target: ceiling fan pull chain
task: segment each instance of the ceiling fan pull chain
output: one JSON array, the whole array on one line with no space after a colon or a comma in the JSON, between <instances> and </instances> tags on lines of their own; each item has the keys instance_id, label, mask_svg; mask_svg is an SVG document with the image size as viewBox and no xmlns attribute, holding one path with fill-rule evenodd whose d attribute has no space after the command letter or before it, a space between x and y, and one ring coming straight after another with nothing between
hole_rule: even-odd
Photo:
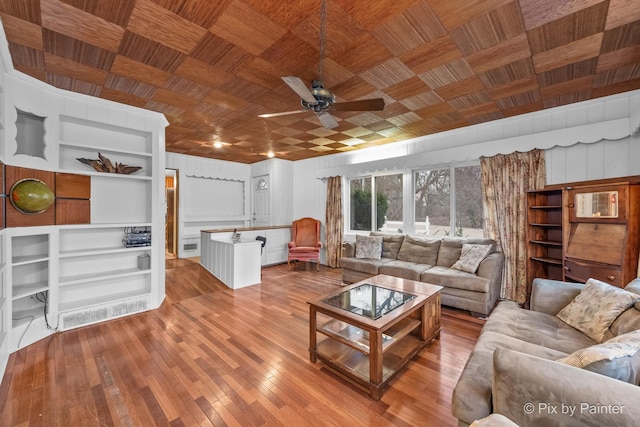
<instances>
[{"instance_id":1,"label":"ceiling fan pull chain","mask_svg":"<svg viewBox=\"0 0 640 427\"><path fill-rule=\"evenodd\" d=\"M325 0L322 0L321 4L320 19L321 17L320 28L320 51L319 72L319 80L322 81L323 79L323 63L325 43Z\"/></svg>"}]
</instances>

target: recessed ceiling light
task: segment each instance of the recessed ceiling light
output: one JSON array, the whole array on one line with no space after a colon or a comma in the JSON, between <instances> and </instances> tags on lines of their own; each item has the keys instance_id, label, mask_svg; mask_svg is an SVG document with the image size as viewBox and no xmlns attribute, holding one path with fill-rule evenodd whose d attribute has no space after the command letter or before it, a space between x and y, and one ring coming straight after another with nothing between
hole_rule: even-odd
<instances>
[{"instance_id":1,"label":"recessed ceiling light","mask_svg":"<svg viewBox=\"0 0 640 427\"><path fill-rule=\"evenodd\" d=\"M221 148L223 144L219 141L215 141L217 142L213 142L215 143L213 144L215 148Z\"/></svg>"},{"instance_id":2,"label":"recessed ceiling light","mask_svg":"<svg viewBox=\"0 0 640 427\"><path fill-rule=\"evenodd\" d=\"M267 154L267 155L269 158L273 158L275 155L273 151L269 151Z\"/></svg>"}]
</instances>

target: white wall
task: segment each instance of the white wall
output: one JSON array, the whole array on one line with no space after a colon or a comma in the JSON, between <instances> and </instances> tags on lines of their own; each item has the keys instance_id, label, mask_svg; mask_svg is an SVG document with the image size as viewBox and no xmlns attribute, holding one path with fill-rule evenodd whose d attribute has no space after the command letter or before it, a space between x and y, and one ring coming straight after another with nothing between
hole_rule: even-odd
<instances>
[{"instance_id":1,"label":"white wall","mask_svg":"<svg viewBox=\"0 0 640 427\"><path fill-rule=\"evenodd\" d=\"M547 184L552 184L636 175L640 175L640 133L617 141L601 141L590 144L579 143L568 147L555 147L546 151Z\"/></svg>"},{"instance_id":2,"label":"white wall","mask_svg":"<svg viewBox=\"0 0 640 427\"><path fill-rule=\"evenodd\" d=\"M207 229L240 228L248 224L250 208L251 167L245 164L172 153L166 153L166 168L178 170L178 254L179 258L199 256L200 252L200 230ZM218 196L227 189L239 190L243 194L231 195L235 207L231 210L224 209L226 201ZM185 244L196 244L196 249L190 250L184 250ZM197 209L186 209L198 203ZM207 187L211 189L210 193L202 190Z\"/></svg>"}]
</instances>

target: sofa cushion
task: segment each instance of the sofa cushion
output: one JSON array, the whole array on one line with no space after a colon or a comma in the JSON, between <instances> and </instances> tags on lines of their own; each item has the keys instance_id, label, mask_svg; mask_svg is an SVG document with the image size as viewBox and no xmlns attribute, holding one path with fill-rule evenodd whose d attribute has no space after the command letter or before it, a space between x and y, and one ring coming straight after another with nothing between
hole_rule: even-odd
<instances>
[{"instance_id":1,"label":"sofa cushion","mask_svg":"<svg viewBox=\"0 0 640 427\"><path fill-rule=\"evenodd\" d=\"M387 258L396 259L402 243L404 239L404 235L389 234L385 233L375 232L371 232L369 236L382 236L383 240L382 247L382 257Z\"/></svg>"},{"instance_id":2,"label":"sofa cushion","mask_svg":"<svg viewBox=\"0 0 640 427\"><path fill-rule=\"evenodd\" d=\"M581 332L571 327L556 317L544 313L522 309L514 301L502 301L496 307L485 324L483 330L496 332L567 353L596 344L596 342Z\"/></svg>"},{"instance_id":3,"label":"sofa cushion","mask_svg":"<svg viewBox=\"0 0 640 427\"><path fill-rule=\"evenodd\" d=\"M469 427L520 427L506 417L500 414L493 413L493 414L479 420L475 420Z\"/></svg>"},{"instance_id":4,"label":"sofa cushion","mask_svg":"<svg viewBox=\"0 0 640 427\"><path fill-rule=\"evenodd\" d=\"M456 288L473 291L486 293L489 292L490 281L486 278L477 276L473 274L445 267L437 266L422 272L420 276L420 281L435 284L449 288Z\"/></svg>"},{"instance_id":5,"label":"sofa cushion","mask_svg":"<svg viewBox=\"0 0 640 427\"><path fill-rule=\"evenodd\" d=\"M563 363L576 367L581 368L637 385L640 383L640 330L636 330L613 338L606 342L578 350L567 356L557 361Z\"/></svg>"},{"instance_id":6,"label":"sofa cushion","mask_svg":"<svg viewBox=\"0 0 640 427\"><path fill-rule=\"evenodd\" d=\"M421 275L422 272L432 267L431 265L425 264L420 264L406 261L394 260L379 267L379 274L383 274L418 281L420 281Z\"/></svg>"},{"instance_id":7,"label":"sofa cushion","mask_svg":"<svg viewBox=\"0 0 640 427\"><path fill-rule=\"evenodd\" d=\"M600 281L593 279L589 279L579 295L558 313L557 317L590 337L597 342L602 342L607 331L613 322L622 312L631 307L640 296Z\"/></svg>"},{"instance_id":8,"label":"sofa cushion","mask_svg":"<svg viewBox=\"0 0 640 427\"><path fill-rule=\"evenodd\" d=\"M462 242L458 241L452 241L447 239L443 239L440 244L436 266L450 267L460 258L460 254L462 249Z\"/></svg>"},{"instance_id":9,"label":"sofa cushion","mask_svg":"<svg viewBox=\"0 0 640 427\"><path fill-rule=\"evenodd\" d=\"M483 331L476 344L468 360L453 392L452 411L454 416L466 423L470 423L477 419L481 419L492 412L491 394L493 371L493 352L499 348L507 348L550 360L556 360L567 355L563 352L526 342L513 337L505 336L498 333Z\"/></svg>"},{"instance_id":10,"label":"sofa cushion","mask_svg":"<svg viewBox=\"0 0 640 427\"><path fill-rule=\"evenodd\" d=\"M425 239L409 236L405 236L397 256L398 260L418 263L423 264L434 265L436 264L440 243L440 239Z\"/></svg>"},{"instance_id":11,"label":"sofa cushion","mask_svg":"<svg viewBox=\"0 0 640 427\"><path fill-rule=\"evenodd\" d=\"M382 252L382 236L366 236L356 235L356 245L355 254L356 258L380 259Z\"/></svg>"},{"instance_id":12,"label":"sofa cushion","mask_svg":"<svg viewBox=\"0 0 640 427\"><path fill-rule=\"evenodd\" d=\"M637 301L634 306L624 311L611 325L605 336L606 340L616 336L640 329L640 307Z\"/></svg>"},{"instance_id":13,"label":"sofa cushion","mask_svg":"<svg viewBox=\"0 0 640 427\"><path fill-rule=\"evenodd\" d=\"M491 245L463 244L459 260L454 263L450 268L463 271L470 273L475 273L483 259L484 259L491 249Z\"/></svg>"},{"instance_id":14,"label":"sofa cushion","mask_svg":"<svg viewBox=\"0 0 640 427\"><path fill-rule=\"evenodd\" d=\"M361 258L363 259L355 258L346 258L344 257L340 259L342 269L348 269L370 274L373 276L379 274L378 271L379 267L384 264L393 261L392 259L384 258L378 259L380 260Z\"/></svg>"}]
</instances>

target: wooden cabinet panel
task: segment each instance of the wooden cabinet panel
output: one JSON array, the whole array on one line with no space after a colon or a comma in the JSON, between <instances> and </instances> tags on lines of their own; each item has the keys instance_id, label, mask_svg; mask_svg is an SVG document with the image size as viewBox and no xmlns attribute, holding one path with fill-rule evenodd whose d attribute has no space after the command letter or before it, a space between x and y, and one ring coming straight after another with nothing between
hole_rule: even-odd
<instances>
[{"instance_id":1,"label":"wooden cabinet panel","mask_svg":"<svg viewBox=\"0 0 640 427\"><path fill-rule=\"evenodd\" d=\"M585 283L590 277L619 287L626 285L623 281L620 267L609 266L593 263L567 259L565 262L565 278L578 282Z\"/></svg>"},{"instance_id":2,"label":"wooden cabinet panel","mask_svg":"<svg viewBox=\"0 0 640 427\"><path fill-rule=\"evenodd\" d=\"M622 265L624 258L624 246L627 236L627 228L625 224L610 224L588 223L571 224L571 231L566 256L570 258L574 258L582 260L614 265Z\"/></svg>"},{"instance_id":3,"label":"wooden cabinet panel","mask_svg":"<svg viewBox=\"0 0 640 427\"><path fill-rule=\"evenodd\" d=\"M82 199L57 199L55 206L55 220L57 225L70 224L90 224L90 200Z\"/></svg>"},{"instance_id":4,"label":"wooden cabinet panel","mask_svg":"<svg viewBox=\"0 0 640 427\"><path fill-rule=\"evenodd\" d=\"M591 277L618 286L623 287L638 275L640 213L638 207L640 203L640 177L625 177L573 185L568 188L569 200L568 209L569 213L566 228L570 229L565 256L565 279L584 282Z\"/></svg>"},{"instance_id":5,"label":"wooden cabinet panel","mask_svg":"<svg viewBox=\"0 0 640 427\"><path fill-rule=\"evenodd\" d=\"M74 199L91 199L91 177L87 175L72 174L66 173L56 173L55 180L55 193L57 198Z\"/></svg>"}]
</instances>

